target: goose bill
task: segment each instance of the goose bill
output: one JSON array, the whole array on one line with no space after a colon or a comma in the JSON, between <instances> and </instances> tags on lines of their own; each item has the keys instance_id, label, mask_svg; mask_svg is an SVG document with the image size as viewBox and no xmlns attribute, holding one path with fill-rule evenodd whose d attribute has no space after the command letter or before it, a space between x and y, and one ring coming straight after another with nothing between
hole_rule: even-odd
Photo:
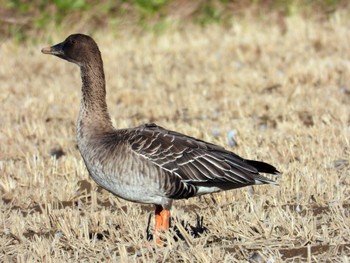
<instances>
[{"instance_id":1,"label":"goose bill","mask_svg":"<svg viewBox=\"0 0 350 263\"><path fill-rule=\"evenodd\" d=\"M41 51L42 53L47 54L55 55L60 57L64 55L63 48L63 43L59 43L59 44L49 47L43 48Z\"/></svg>"}]
</instances>

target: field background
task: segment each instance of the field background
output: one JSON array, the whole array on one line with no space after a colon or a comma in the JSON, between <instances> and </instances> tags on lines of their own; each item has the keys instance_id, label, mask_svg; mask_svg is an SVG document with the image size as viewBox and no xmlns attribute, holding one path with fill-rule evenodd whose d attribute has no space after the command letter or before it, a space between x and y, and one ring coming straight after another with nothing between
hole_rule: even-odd
<instances>
[{"instance_id":1,"label":"field background","mask_svg":"<svg viewBox=\"0 0 350 263\"><path fill-rule=\"evenodd\" d=\"M77 1L78 7L73 7L62 0L45 5L40 2L1 1L0 86L0 262L232 262L239 261L262 262L291 262L308 261L349 262L350 245L350 9L346 1L282 1L192 1L116 1L119 5L105 1L100 5L93 2ZM173 231L167 234L167 247L154 249L146 241L146 227L151 214L151 234L154 224L153 207L124 201L99 188L89 177L76 146L75 127L80 98L80 73L76 66L54 57L41 54L40 49L59 42L75 31L92 35L100 46L105 65L108 103L113 122L120 128L131 127L149 122L221 145L247 158L263 160L276 166L284 175L278 179L280 186L264 186L247 188L174 202L172 213ZM234 129L238 133L234 136L237 146L229 145L229 135ZM181 233L182 240L174 239L175 232ZM196 222L203 217L202 225Z\"/></svg>"}]
</instances>

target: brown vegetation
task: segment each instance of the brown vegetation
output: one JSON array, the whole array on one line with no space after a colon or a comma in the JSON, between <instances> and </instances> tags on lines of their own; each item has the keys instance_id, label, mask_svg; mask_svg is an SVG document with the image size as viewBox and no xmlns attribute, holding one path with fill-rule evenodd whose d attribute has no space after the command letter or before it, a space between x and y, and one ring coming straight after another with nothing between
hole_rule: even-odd
<instances>
[{"instance_id":1,"label":"brown vegetation","mask_svg":"<svg viewBox=\"0 0 350 263\"><path fill-rule=\"evenodd\" d=\"M331 19L316 22L295 16L283 19L280 24L244 19L237 21L229 27L210 26L204 29L190 26L180 31L169 32L156 38L150 34L137 37L127 33L116 38L106 32L96 33L94 37L100 46L104 60L107 80L108 104L116 127L129 127L152 121L162 126L224 146L247 158L263 160L276 166L284 174L279 180L280 186L264 186L242 189L175 202L172 223L175 230L167 234L167 247L152 250L147 243L146 230L151 207L123 201L96 187L89 177L76 147L74 128L79 106L80 84L79 70L76 66L42 55L40 48L58 42L72 32L57 33L51 43L43 42L34 46L20 46L10 41L3 42L1 47L0 138L0 191L1 195L0 262L77 262L117 261L230 262L248 260L253 262L310 261L326 260L342 262L347 260L350 253L350 176L350 69L349 20L336 13ZM236 128L238 146L233 148L227 144L227 133ZM202 226L197 226L198 216L203 218ZM173 239L175 232L180 233L182 239Z\"/></svg>"}]
</instances>

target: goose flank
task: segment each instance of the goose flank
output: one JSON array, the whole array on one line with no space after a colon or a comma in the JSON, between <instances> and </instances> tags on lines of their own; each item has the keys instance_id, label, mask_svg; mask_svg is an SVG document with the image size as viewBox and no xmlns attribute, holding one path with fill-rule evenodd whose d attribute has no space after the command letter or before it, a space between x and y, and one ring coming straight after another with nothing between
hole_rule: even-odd
<instances>
[{"instance_id":1,"label":"goose flank","mask_svg":"<svg viewBox=\"0 0 350 263\"><path fill-rule=\"evenodd\" d=\"M267 184L278 184L258 173L279 174L278 170L271 165L263 162L245 159L219 146L173 131L165 129L152 123L129 129L115 129L112 125L106 102L105 78L102 58L97 44L91 37L81 34L72 34L61 43L51 47L43 48L42 53L56 56L76 64L80 67L82 83L82 96L76 130L78 147L91 177L95 180L97 184L119 197L133 202L155 204L156 223L155 227L156 241L161 246L159 232L169 228L170 211L173 200L180 199L252 185Z\"/></svg>"}]
</instances>

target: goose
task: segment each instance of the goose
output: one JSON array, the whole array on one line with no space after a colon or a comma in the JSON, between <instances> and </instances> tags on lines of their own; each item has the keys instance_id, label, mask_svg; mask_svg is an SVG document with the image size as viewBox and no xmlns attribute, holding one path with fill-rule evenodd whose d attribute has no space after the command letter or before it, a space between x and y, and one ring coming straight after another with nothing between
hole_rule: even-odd
<instances>
[{"instance_id":1,"label":"goose","mask_svg":"<svg viewBox=\"0 0 350 263\"><path fill-rule=\"evenodd\" d=\"M106 88L103 62L99 48L95 41L90 36L82 34L72 34L62 42L53 46L42 49L42 53L54 55L60 58L76 64L80 67L82 83L82 93L79 114L76 127L77 144L90 176L100 186L116 196L129 201L155 205L155 236L156 244L163 245L159 234L169 228L170 210L174 200L185 199L201 195L253 185L272 184L277 186L278 183L259 174L262 173L280 175L279 171L273 166L264 162L245 159L223 147L173 131L160 127L153 123L145 124L134 128L118 129L113 127L106 103Z\"/></svg>"}]
</instances>

